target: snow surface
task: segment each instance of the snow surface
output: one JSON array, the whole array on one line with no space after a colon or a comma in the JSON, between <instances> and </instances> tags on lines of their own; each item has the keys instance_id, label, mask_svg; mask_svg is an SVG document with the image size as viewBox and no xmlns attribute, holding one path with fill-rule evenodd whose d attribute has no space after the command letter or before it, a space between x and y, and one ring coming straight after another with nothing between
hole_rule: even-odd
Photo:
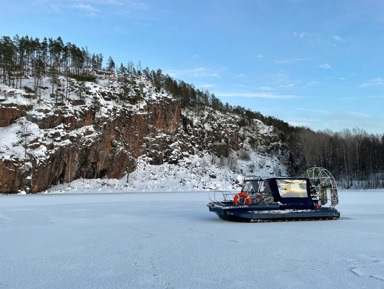
<instances>
[{"instance_id":1,"label":"snow surface","mask_svg":"<svg viewBox=\"0 0 384 289\"><path fill-rule=\"evenodd\" d=\"M208 200L208 192L180 192L102 193L94 194L80 187L71 194L52 191L48 194L26 195L0 195L0 234L1 238L0 263L0 288L36 289L77 288L315 288L384 288L384 190L360 191L341 191L339 208L342 219L335 221L290 222L262 223L234 223L221 220L206 207Z\"/></svg>"}]
</instances>

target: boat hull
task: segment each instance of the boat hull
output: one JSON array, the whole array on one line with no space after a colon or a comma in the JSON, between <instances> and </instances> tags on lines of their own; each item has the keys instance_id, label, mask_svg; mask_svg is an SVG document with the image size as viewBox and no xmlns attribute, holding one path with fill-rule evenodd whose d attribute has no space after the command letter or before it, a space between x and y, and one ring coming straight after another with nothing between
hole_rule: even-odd
<instances>
[{"instance_id":1,"label":"boat hull","mask_svg":"<svg viewBox=\"0 0 384 289\"><path fill-rule=\"evenodd\" d=\"M277 204L268 205L238 206L213 202L212 202L207 205L210 211L215 212L221 219L229 221L246 222L261 222L274 221L317 220L334 220L339 219L340 215L339 211L332 207L324 207L309 209L308 208L302 209L286 209L282 208Z\"/></svg>"}]
</instances>

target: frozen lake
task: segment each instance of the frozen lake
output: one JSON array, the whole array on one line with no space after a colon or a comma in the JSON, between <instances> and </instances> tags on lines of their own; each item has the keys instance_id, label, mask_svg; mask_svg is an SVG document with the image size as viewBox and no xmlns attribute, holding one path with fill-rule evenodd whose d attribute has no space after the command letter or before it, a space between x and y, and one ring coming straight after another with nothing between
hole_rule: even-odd
<instances>
[{"instance_id":1,"label":"frozen lake","mask_svg":"<svg viewBox=\"0 0 384 289\"><path fill-rule=\"evenodd\" d=\"M384 288L384 190L366 191L341 191L338 209L341 213L341 220L328 221L273 223L234 223L221 220L206 207L208 200L208 192L103 194L57 194L0 196L0 288L5 289L105 288L300 288Z\"/></svg>"}]
</instances>

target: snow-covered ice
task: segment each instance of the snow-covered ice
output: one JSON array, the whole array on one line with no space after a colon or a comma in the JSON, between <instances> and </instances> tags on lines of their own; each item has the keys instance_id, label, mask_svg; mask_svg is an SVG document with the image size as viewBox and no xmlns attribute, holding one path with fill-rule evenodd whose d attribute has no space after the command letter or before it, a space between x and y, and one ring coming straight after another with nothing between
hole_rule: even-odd
<instances>
[{"instance_id":1,"label":"snow-covered ice","mask_svg":"<svg viewBox=\"0 0 384 289\"><path fill-rule=\"evenodd\" d=\"M48 194L0 196L0 288L35 289L78 288L253 288L384 288L384 190L360 191L341 191L339 208L342 219L335 221L289 222L263 223L234 223L221 220L206 207L208 200L208 192L188 192L83 194L80 189L74 194Z\"/></svg>"}]
</instances>

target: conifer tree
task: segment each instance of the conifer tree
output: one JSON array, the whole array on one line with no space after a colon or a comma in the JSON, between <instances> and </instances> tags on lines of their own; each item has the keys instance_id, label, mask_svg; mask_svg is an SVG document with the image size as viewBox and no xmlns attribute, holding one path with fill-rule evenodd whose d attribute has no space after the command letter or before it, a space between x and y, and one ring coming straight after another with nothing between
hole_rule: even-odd
<instances>
[{"instance_id":1,"label":"conifer tree","mask_svg":"<svg viewBox=\"0 0 384 289\"><path fill-rule=\"evenodd\" d=\"M115 68L115 63L112 58L111 55L108 59L107 66L107 71L113 72Z\"/></svg>"},{"instance_id":2,"label":"conifer tree","mask_svg":"<svg viewBox=\"0 0 384 289\"><path fill-rule=\"evenodd\" d=\"M107 63L107 71L111 72L110 73L110 74L108 78L108 84L110 84L111 79L111 75L115 68L115 63L112 58L111 56L110 56Z\"/></svg>"}]
</instances>

